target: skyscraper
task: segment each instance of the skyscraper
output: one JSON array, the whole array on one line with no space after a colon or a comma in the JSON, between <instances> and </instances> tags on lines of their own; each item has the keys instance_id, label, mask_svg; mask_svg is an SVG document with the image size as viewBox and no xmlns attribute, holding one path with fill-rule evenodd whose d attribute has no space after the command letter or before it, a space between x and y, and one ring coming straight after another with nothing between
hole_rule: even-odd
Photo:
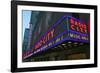
<instances>
[{"instance_id":1,"label":"skyscraper","mask_svg":"<svg viewBox=\"0 0 100 73\"><path fill-rule=\"evenodd\" d=\"M26 28L24 34L23 44L22 49L23 52L26 52L28 48L28 44L29 32L29 28Z\"/></svg>"}]
</instances>

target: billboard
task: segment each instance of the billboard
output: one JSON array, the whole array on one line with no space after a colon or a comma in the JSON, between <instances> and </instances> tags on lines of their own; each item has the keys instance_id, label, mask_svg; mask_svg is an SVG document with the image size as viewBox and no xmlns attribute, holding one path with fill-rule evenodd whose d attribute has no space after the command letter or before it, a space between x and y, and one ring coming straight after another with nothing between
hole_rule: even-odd
<instances>
[{"instance_id":1,"label":"billboard","mask_svg":"<svg viewBox=\"0 0 100 73\"><path fill-rule=\"evenodd\" d=\"M42 51L55 46L67 40L69 40L81 42L85 42L85 43L89 42L88 34L87 29L87 27L85 23L80 21L77 19L73 17L67 16L66 15L59 19L58 22L55 23L48 31L35 45L34 48L35 49L34 54L38 52Z\"/></svg>"},{"instance_id":2,"label":"billboard","mask_svg":"<svg viewBox=\"0 0 100 73\"><path fill-rule=\"evenodd\" d=\"M58 21L54 23L42 37L41 36L37 42L35 42L35 46L34 44L32 48L29 52L28 51L25 57L23 58L26 58L30 56L31 55L33 55L46 50L51 48L55 46L64 42L65 41L72 41L81 42L88 43L89 41L88 28L87 24L83 21L79 19L73 17L71 16L65 15L63 16L57 20Z\"/></svg>"}]
</instances>

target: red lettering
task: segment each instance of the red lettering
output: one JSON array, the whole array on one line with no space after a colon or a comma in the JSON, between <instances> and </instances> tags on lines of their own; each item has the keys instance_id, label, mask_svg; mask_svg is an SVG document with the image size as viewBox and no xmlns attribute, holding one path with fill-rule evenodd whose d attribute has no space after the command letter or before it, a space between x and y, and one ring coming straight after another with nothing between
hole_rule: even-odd
<instances>
[{"instance_id":1,"label":"red lettering","mask_svg":"<svg viewBox=\"0 0 100 73\"><path fill-rule=\"evenodd\" d=\"M35 49L38 49L39 48L47 42L54 37L54 28L52 31L48 32L46 36L45 36L35 45Z\"/></svg>"},{"instance_id":2,"label":"red lettering","mask_svg":"<svg viewBox=\"0 0 100 73\"><path fill-rule=\"evenodd\" d=\"M77 31L83 33L87 33L87 28L86 24L83 24L78 21L71 18L70 21L70 26L71 30Z\"/></svg>"},{"instance_id":3,"label":"red lettering","mask_svg":"<svg viewBox=\"0 0 100 73\"><path fill-rule=\"evenodd\" d=\"M80 28L80 32L83 32L83 25L80 24L79 26Z\"/></svg>"},{"instance_id":4,"label":"red lettering","mask_svg":"<svg viewBox=\"0 0 100 73\"><path fill-rule=\"evenodd\" d=\"M75 30L75 26L73 25L71 25L71 29L74 30Z\"/></svg>"},{"instance_id":5,"label":"red lettering","mask_svg":"<svg viewBox=\"0 0 100 73\"><path fill-rule=\"evenodd\" d=\"M84 23L83 28L85 33L87 33L87 28L85 24Z\"/></svg>"},{"instance_id":6,"label":"red lettering","mask_svg":"<svg viewBox=\"0 0 100 73\"><path fill-rule=\"evenodd\" d=\"M77 21L75 21L75 25L78 26L79 25Z\"/></svg>"},{"instance_id":7,"label":"red lettering","mask_svg":"<svg viewBox=\"0 0 100 73\"><path fill-rule=\"evenodd\" d=\"M80 31L79 27L76 27L76 30L79 32Z\"/></svg>"},{"instance_id":8,"label":"red lettering","mask_svg":"<svg viewBox=\"0 0 100 73\"><path fill-rule=\"evenodd\" d=\"M47 35L48 41L50 38L51 32L50 31Z\"/></svg>"},{"instance_id":9,"label":"red lettering","mask_svg":"<svg viewBox=\"0 0 100 73\"><path fill-rule=\"evenodd\" d=\"M46 38L43 38L42 42L43 41L44 44L46 42Z\"/></svg>"},{"instance_id":10,"label":"red lettering","mask_svg":"<svg viewBox=\"0 0 100 73\"><path fill-rule=\"evenodd\" d=\"M70 23L73 24L74 24L74 19L70 19Z\"/></svg>"},{"instance_id":11,"label":"red lettering","mask_svg":"<svg viewBox=\"0 0 100 73\"><path fill-rule=\"evenodd\" d=\"M51 36L53 39L54 35L54 28L51 32Z\"/></svg>"}]
</instances>

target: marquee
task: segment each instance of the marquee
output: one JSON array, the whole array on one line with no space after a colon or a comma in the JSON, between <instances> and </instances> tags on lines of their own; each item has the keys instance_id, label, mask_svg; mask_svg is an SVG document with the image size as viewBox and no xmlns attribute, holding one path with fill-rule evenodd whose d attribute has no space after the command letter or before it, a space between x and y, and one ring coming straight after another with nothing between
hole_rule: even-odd
<instances>
[{"instance_id":1,"label":"marquee","mask_svg":"<svg viewBox=\"0 0 100 73\"><path fill-rule=\"evenodd\" d=\"M61 18L52 26L51 27L42 37L42 38L38 40L34 46L33 44L33 47L30 52L29 52L26 54L24 54L24 58L26 58L30 56L30 54L33 55L39 53L37 52L41 52L51 48L59 44L60 44L65 41L70 41L68 40L73 41L87 43L89 42L88 29L87 30L88 25L84 22L80 20L70 16L66 16L66 15Z\"/></svg>"}]
</instances>

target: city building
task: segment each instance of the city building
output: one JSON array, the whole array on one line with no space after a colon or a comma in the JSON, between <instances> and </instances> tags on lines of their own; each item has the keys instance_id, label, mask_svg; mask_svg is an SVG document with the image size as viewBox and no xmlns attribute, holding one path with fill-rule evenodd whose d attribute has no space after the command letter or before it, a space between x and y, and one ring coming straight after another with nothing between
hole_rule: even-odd
<instances>
[{"instance_id":1,"label":"city building","mask_svg":"<svg viewBox=\"0 0 100 73\"><path fill-rule=\"evenodd\" d=\"M24 33L24 37L23 41L22 50L24 52L26 52L28 48L28 45L29 41L28 43L29 33L29 28L26 28Z\"/></svg>"},{"instance_id":2,"label":"city building","mask_svg":"<svg viewBox=\"0 0 100 73\"><path fill-rule=\"evenodd\" d=\"M89 44L90 39L88 29L89 14L76 13L72 13L56 12L49 12L39 11L38 14L34 14L35 11L33 11L31 15L34 15L34 16L31 16L31 25L34 25L34 27L32 27L31 38L32 36L30 43L30 50L28 54L24 53L24 54L23 58L25 62L45 61L49 61L62 60L68 60L85 59L89 59L90 57L90 42ZM34 17L36 15L35 19L36 21L35 23L34 21Z\"/></svg>"}]
</instances>

